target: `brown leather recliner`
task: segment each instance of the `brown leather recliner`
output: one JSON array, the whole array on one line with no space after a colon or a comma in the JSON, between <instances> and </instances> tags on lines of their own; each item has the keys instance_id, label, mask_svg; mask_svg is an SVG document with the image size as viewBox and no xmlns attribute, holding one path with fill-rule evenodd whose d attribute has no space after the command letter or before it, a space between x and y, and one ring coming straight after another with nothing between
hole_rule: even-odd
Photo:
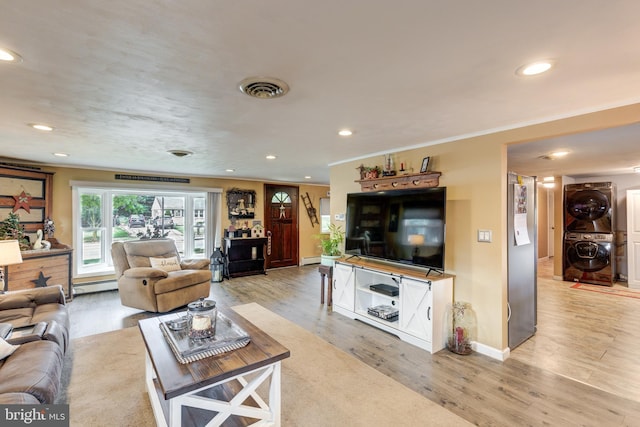
<instances>
[{"instance_id":1,"label":"brown leather recliner","mask_svg":"<svg viewBox=\"0 0 640 427\"><path fill-rule=\"evenodd\" d=\"M188 260L181 260L173 240L167 239L146 239L123 242L116 242L112 244L111 252L118 284L120 298L123 305L130 307L152 312L167 312L202 298L208 297L210 292L211 273L208 259ZM156 263L163 258L169 260L176 257L180 269L173 271L152 266L152 259Z\"/></svg>"}]
</instances>

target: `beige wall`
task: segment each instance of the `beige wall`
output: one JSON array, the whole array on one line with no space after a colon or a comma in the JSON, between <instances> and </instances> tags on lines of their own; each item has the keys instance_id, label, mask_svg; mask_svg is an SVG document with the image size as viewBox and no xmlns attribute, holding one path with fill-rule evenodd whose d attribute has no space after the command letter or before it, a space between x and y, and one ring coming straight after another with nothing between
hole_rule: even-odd
<instances>
[{"instance_id":1,"label":"beige wall","mask_svg":"<svg viewBox=\"0 0 640 427\"><path fill-rule=\"evenodd\" d=\"M125 184L135 184L135 181L115 180L115 174L123 172L55 167L47 167L43 170L54 172L53 181L53 203L52 214L56 227L55 237L62 243L73 244L72 233L72 194L70 181L84 181ZM162 186L169 190L176 187L211 188L220 188L224 191L223 195L222 224L223 229L229 226L230 222L227 216L226 201L226 191L232 188L238 188L256 191L257 201L257 206L264 207L264 182L240 180L196 177L189 177L190 184L176 184L166 183ZM303 203L300 197L299 204L299 258L320 256L317 239L313 236L319 232L318 224L312 227ZM319 197L325 197L329 190L329 186L297 184L293 183L288 185L298 186L300 195L308 193L315 208L319 210ZM264 213L261 208L256 210L255 219L264 221ZM159 176L155 173L128 171L126 173L150 176ZM83 281L105 279L109 277L97 277L81 280Z\"/></svg>"},{"instance_id":2,"label":"beige wall","mask_svg":"<svg viewBox=\"0 0 640 427\"><path fill-rule=\"evenodd\" d=\"M506 144L527 142L567 134L600 129L634 123L640 119L640 104L629 106L477 137L395 153L395 165L403 162L418 171L423 157L432 156L433 166L429 169L442 172L440 186L447 186L447 226L445 263L447 272L455 274L455 299L470 302L476 311L478 320L478 342L499 350L507 349L507 321L506 196ZM382 156L333 165L331 169L331 216L345 211L347 193L360 191L359 185L353 181L359 178L356 168L362 163L366 166L382 165ZM493 243L477 243L478 228L493 230ZM556 218L557 225L562 223Z\"/></svg>"}]
</instances>

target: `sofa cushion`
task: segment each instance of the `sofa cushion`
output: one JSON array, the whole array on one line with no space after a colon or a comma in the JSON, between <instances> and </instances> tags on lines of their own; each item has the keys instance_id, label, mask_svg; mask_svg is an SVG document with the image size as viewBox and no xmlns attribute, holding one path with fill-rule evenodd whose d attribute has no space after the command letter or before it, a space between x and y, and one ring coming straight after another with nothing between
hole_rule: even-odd
<instances>
[{"instance_id":1,"label":"sofa cushion","mask_svg":"<svg viewBox=\"0 0 640 427\"><path fill-rule=\"evenodd\" d=\"M10 404L25 405L40 404L40 401L30 394L21 392L12 392L10 393L6 393L0 394L0 404L5 405Z\"/></svg>"},{"instance_id":2,"label":"sofa cushion","mask_svg":"<svg viewBox=\"0 0 640 427\"><path fill-rule=\"evenodd\" d=\"M169 292L194 285L199 283L206 282L211 280L211 272L208 270L181 270L179 271L173 271L168 273L168 277L160 280L155 284L154 291L156 295Z\"/></svg>"},{"instance_id":3,"label":"sofa cushion","mask_svg":"<svg viewBox=\"0 0 640 427\"><path fill-rule=\"evenodd\" d=\"M33 307L24 307L22 308L16 308L0 310L0 322L4 323L8 323L12 324L14 328L28 325L33 323L32 320L34 309Z\"/></svg>"},{"instance_id":4,"label":"sofa cushion","mask_svg":"<svg viewBox=\"0 0 640 427\"><path fill-rule=\"evenodd\" d=\"M12 354L17 350L19 346L10 344L7 342L2 338L0 338L0 360L2 360L6 358Z\"/></svg>"},{"instance_id":5,"label":"sofa cushion","mask_svg":"<svg viewBox=\"0 0 640 427\"><path fill-rule=\"evenodd\" d=\"M123 245L128 263L130 268L141 267L151 267L149 258L152 257L163 257L162 258L174 256L179 259L179 254L178 254L173 240L165 239L151 239L147 240L137 240L125 242Z\"/></svg>"},{"instance_id":6,"label":"sofa cushion","mask_svg":"<svg viewBox=\"0 0 640 427\"><path fill-rule=\"evenodd\" d=\"M174 257L150 257L149 260L152 268L157 268L167 272L176 271L182 270L180 264L178 261L177 257L173 256Z\"/></svg>"},{"instance_id":7,"label":"sofa cushion","mask_svg":"<svg viewBox=\"0 0 640 427\"><path fill-rule=\"evenodd\" d=\"M60 380L63 363L63 355L60 346L53 342L44 340L30 342L23 344L10 356L4 362L0 370L0 394L24 392L31 394L41 403L53 403L60 386Z\"/></svg>"}]
</instances>

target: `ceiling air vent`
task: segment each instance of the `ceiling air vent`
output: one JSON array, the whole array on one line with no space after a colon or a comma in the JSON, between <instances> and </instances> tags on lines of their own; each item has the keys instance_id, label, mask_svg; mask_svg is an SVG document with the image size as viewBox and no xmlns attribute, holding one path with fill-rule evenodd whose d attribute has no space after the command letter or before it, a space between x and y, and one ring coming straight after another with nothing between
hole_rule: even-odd
<instances>
[{"instance_id":1,"label":"ceiling air vent","mask_svg":"<svg viewBox=\"0 0 640 427\"><path fill-rule=\"evenodd\" d=\"M243 80L239 85L239 89L246 94L253 97L263 99L270 99L280 97L286 94L289 90L289 86L284 82L276 78L258 77L251 77Z\"/></svg>"},{"instance_id":2,"label":"ceiling air vent","mask_svg":"<svg viewBox=\"0 0 640 427\"><path fill-rule=\"evenodd\" d=\"M189 156L193 154L191 151L183 150L170 150L167 152L177 157L184 157Z\"/></svg>"}]
</instances>

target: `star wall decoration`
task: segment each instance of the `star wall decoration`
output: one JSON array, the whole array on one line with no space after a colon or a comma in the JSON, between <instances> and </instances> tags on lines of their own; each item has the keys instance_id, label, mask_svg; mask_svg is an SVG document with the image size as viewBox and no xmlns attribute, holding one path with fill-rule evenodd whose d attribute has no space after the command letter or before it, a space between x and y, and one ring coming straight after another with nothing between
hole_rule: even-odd
<instances>
[{"instance_id":1,"label":"star wall decoration","mask_svg":"<svg viewBox=\"0 0 640 427\"><path fill-rule=\"evenodd\" d=\"M47 287L47 279L48 281L51 277L52 276L45 277L42 271L40 271L38 279L34 280L30 280L37 286L35 287Z\"/></svg>"},{"instance_id":2,"label":"star wall decoration","mask_svg":"<svg viewBox=\"0 0 640 427\"><path fill-rule=\"evenodd\" d=\"M29 204L32 198L30 195L26 194L24 190L18 195L13 196L14 200L15 198L15 203L13 209L13 213L14 213L20 209L24 209L27 213L30 213L30 208Z\"/></svg>"}]
</instances>

